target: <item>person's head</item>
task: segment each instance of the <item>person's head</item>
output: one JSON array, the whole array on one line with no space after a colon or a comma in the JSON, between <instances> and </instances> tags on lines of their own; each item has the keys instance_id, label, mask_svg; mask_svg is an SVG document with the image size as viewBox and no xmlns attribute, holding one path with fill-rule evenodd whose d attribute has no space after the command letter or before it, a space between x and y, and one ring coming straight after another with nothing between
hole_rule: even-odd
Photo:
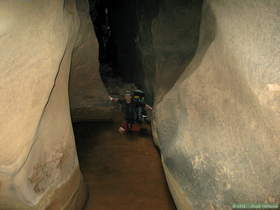
<instances>
[{"instance_id":1,"label":"person's head","mask_svg":"<svg viewBox=\"0 0 280 210\"><path fill-rule=\"evenodd\" d=\"M132 100L132 93L130 91L126 91L124 95L124 100L125 98L126 102L130 103Z\"/></svg>"}]
</instances>

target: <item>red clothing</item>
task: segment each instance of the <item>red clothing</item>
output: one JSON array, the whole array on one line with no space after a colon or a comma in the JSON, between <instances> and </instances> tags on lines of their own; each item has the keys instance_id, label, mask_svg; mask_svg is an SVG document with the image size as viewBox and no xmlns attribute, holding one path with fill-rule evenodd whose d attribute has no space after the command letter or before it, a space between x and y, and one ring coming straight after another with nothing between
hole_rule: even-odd
<instances>
[{"instance_id":1,"label":"red clothing","mask_svg":"<svg viewBox=\"0 0 280 210\"><path fill-rule=\"evenodd\" d=\"M142 129L141 128L140 124L136 123L134 123L130 124L126 122L124 122L121 126L125 131L129 131L138 132Z\"/></svg>"}]
</instances>

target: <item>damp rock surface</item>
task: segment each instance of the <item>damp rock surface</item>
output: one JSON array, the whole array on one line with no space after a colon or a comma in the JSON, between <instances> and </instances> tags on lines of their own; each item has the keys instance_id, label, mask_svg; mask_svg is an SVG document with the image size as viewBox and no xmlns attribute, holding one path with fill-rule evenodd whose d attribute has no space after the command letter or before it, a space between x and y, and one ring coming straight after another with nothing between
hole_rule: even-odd
<instances>
[{"instance_id":1,"label":"damp rock surface","mask_svg":"<svg viewBox=\"0 0 280 210\"><path fill-rule=\"evenodd\" d=\"M276 0L244 1L206 0L203 5L199 44L194 58L184 71L172 89L155 105L154 131L155 141L158 145L162 153L164 166L169 184L178 209L185 209L189 206L196 210L215 209L229 209L233 203L260 203L268 202L279 203L280 194L279 187L279 169L280 148L279 141L280 131L279 127L280 119L279 110L280 59L279 55L280 33L280 2Z\"/></svg>"},{"instance_id":2,"label":"damp rock surface","mask_svg":"<svg viewBox=\"0 0 280 210\"><path fill-rule=\"evenodd\" d=\"M101 79L98 58L99 47L89 13L89 9L87 0L77 0L77 6L79 13L79 21L80 19L79 31L75 45L73 50L71 67L69 87L71 114L73 121L95 121L112 120L112 107L108 99L108 93Z\"/></svg>"},{"instance_id":3,"label":"damp rock surface","mask_svg":"<svg viewBox=\"0 0 280 210\"><path fill-rule=\"evenodd\" d=\"M202 0L195 1L189 0L157 0L153 1L147 0L122 0L117 2L113 0L112 21L112 38L116 47L117 59L116 57L118 71L122 73L124 79L128 81L133 82L146 92L148 101L151 104L154 100L160 100L165 94L174 84L194 56L198 42Z\"/></svg>"}]
</instances>

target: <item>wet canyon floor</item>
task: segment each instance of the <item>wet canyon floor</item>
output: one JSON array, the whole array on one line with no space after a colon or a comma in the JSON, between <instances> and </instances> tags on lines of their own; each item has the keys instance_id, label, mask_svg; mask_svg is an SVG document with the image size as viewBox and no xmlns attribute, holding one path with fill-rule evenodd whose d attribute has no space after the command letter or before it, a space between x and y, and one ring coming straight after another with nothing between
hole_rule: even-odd
<instances>
[{"instance_id":1,"label":"wet canyon floor","mask_svg":"<svg viewBox=\"0 0 280 210\"><path fill-rule=\"evenodd\" d=\"M89 197L84 210L176 210L175 206L169 192L161 164L160 156L153 142L151 135L142 135L136 134L122 135L117 132L118 124L114 123L104 123L83 122L74 124L74 129L80 166L82 172L89 191Z\"/></svg>"}]
</instances>

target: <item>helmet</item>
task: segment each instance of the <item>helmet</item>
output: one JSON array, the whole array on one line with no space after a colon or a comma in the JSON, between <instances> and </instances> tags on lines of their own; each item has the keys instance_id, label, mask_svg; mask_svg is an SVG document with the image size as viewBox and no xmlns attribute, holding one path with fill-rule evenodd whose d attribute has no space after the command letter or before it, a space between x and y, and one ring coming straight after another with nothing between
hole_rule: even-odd
<instances>
[{"instance_id":1,"label":"helmet","mask_svg":"<svg viewBox=\"0 0 280 210\"><path fill-rule=\"evenodd\" d=\"M143 91L139 89L133 91L134 93L134 95L144 96L145 95Z\"/></svg>"},{"instance_id":2,"label":"helmet","mask_svg":"<svg viewBox=\"0 0 280 210\"><path fill-rule=\"evenodd\" d=\"M124 95L126 96L127 95L132 96L132 95L131 91L127 90L128 91L125 91Z\"/></svg>"},{"instance_id":3,"label":"helmet","mask_svg":"<svg viewBox=\"0 0 280 210\"><path fill-rule=\"evenodd\" d=\"M144 99L145 95L143 91L138 89L139 90L134 90L133 93L133 97L135 102L144 102Z\"/></svg>"}]
</instances>

